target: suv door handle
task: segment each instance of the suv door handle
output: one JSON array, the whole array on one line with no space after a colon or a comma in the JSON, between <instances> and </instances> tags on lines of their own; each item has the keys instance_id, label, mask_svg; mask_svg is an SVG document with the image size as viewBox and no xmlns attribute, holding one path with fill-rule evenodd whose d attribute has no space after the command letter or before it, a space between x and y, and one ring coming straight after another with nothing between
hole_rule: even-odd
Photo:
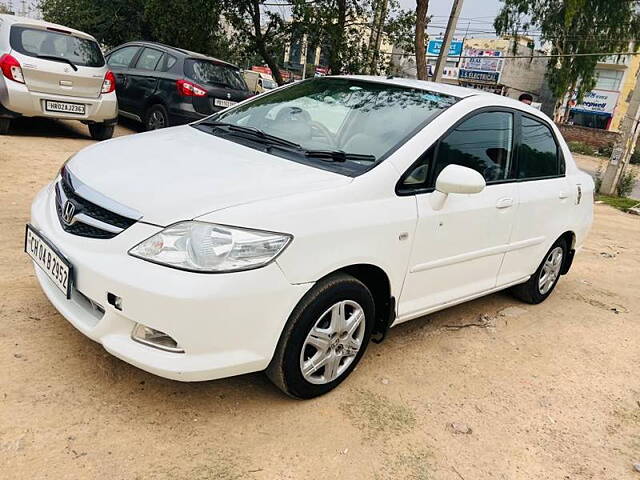
<instances>
[{"instance_id":1,"label":"suv door handle","mask_svg":"<svg viewBox=\"0 0 640 480\"><path fill-rule=\"evenodd\" d=\"M559 199L563 200L568 198L568 194L566 192L562 191L559 194Z\"/></svg>"},{"instance_id":2,"label":"suv door handle","mask_svg":"<svg viewBox=\"0 0 640 480\"><path fill-rule=\"evenodd\" d=\"M500 209L509 208L514 205L512 204L514 203L513 198L507 197L503 197L498 200L496 204L496 208Z\"/></svg>"}]
</instances>

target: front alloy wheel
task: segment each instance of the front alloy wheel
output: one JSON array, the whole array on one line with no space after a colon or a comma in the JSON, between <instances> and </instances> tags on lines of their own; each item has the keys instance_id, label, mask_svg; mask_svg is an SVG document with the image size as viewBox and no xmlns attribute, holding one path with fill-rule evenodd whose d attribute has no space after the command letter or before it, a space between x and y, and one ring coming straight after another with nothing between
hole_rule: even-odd
<instances>
[{"instance_id":1,"label":"front alloy wheel","mask_svg":"<svg viewBox=\"0 0 640 480\"><path fill-rule=\"evenodd\" d=\"M335 304L320 317L307 336L300 354L300 367L304 379L313 384L325 384L333 381L342 375L353 362L361 348L365 333L365 318L363 308L357 303L350 300L344 300Z\"/></svg>"},{"instance_id":2,"label":"front alloy wheel","mask_svg":"<svg viewBox=\"0 0 640 480\"><path fill-rule=\"evenodd\" d=\"M335 273L321 280L304 296L291 314L282 333L275 352L266 372L275 385L287 394L296 398L312 398L328 392L344 381L357 365L365 351L371 335L375 316L374 300L368 288L353 276L343 273Z\"/></svg>"},{"instance_id":3,"label":"front alloy wheel","mask_svg":"<svg viewBox=\"0 0 640 480\"><path fill-rule=\"evenodd\" d=\"M556 245L548 254L543 264L538 277L538 286L540 294L544 295L551 290L560 274L562 262L564 256L562 247Z\"/></svg>"}]
</instances>

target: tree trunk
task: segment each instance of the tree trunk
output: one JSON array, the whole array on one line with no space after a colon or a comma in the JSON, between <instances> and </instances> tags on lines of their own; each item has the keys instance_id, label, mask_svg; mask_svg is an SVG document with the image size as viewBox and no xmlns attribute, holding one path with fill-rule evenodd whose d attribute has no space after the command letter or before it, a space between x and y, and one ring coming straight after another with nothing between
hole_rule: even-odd
<instances>
[{"instance_id":1,"label":"tree trunk","mask_svg":"<svg viewBox=\"0 0 640 480\"><path fill-rule=\"evenodd\" d=\"M379 55L382 41L383 31L387 14L388 0L378 0L373 21L373 26L369 43L370 59L369 71L371 75L376 75L378 72L378 67Z\"/></svg>"},{"instance_id":2,"label":"tree trunk","mask_svg":"<svg viewBox=\"0 0 640 480\"><path fill-rule=\"evenodd\" d=\"M417 69L417 78L421 80L427 80L428 76L427 73L426 52L425 37L425 33L427 25L427 16L429 0L416 0L416 19L415 42L416 67Z\"/></svg>"},{"instance_id":3,"label":"tree trunk","mask_svg":"<svg viewBox=\"0 0 640 480\"><path fill-rule=\"evenodd\" d=\"M338 15L337 20L337 24L333 25L333 31L330 35L330 48L329 65L331 72L331 74L336 75L343 73L343 57L345 33L345 29L347 10L347 0L337 0Z\"/></svg>"},{"instance_id":4,"label":"tree trunk","mask_svg":"<svg viewBox=\"0 0 640 480\"><path fill-rule=\"evenodd\" d=\"M277 62L273 55L269 51L262 30L262 25L260 7L260 0L253 0L251 15L253 25L255 41L258 52L261 56L271 71L274 79L278 85L285 84Z\"/></svg>"}]
</instances>

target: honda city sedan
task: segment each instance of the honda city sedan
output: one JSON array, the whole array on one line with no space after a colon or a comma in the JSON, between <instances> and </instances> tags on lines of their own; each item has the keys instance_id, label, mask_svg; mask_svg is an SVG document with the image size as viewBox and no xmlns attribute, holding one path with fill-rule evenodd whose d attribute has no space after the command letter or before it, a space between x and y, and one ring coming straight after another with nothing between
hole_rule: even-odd
<instances>
[{"instance_id":1,"label":"honda city sedan","mask_svg":"<svg viewBox=\"0 0 640 480\"><path fill-rule=\"evenodd\" d=\"M566 274L592 223L594 183L589 175L580 171L555 124L541 112L520 102L475 90L408 79L345 76L313 78L265 93L191 124L116 139L92 145L68 159L55 180L36 195L26 229L25 250L33 260L38 281L51 302L71 324L115 356L153 374L182 381L209 380L263 370L278 387L295 398L310 398L332 390L354 371L371 341L382 341L389 327L500 290L509 289L521 300L535 305L549 297L561 275Z\"/></svg>"}]
</instances>

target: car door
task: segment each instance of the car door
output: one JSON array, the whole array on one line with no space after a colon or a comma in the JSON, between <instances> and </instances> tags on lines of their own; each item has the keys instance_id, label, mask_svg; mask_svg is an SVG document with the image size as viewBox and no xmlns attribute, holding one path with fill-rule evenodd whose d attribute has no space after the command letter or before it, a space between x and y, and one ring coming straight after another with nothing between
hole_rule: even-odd
<instances>
[{"instance_id":1,"label":"car door","mask_svg":"<svg viewBox=\"0 0 640 480\"><path fill-rule=\"evenodd\" d=\"M126 46L110 53L107 58L107 63L114 74L116 81L116 92L120 111L129 112L131 109L132 98L129 91L128 77L129 69L137 55L140 51L141 47L137 46Z\"/></svg>"},{"instance_id":2,"label":"car door","mask_svg":"<svg viewBox=\"0 0 640 480\"><path fill-rule=\"evenodd\" d=\"M515 112L505 109L483 109L468 116L457 124L422 156L401 179L398 185L398 194L416 195L418 218L408 270L399 303L399 321L407 320L442 306L494 289L506 246L509 242L518 199L517 184L513 178L513 165L515 138ZM449 164L456 164L474 169L483 175L487 184L482 192L475 194L449 194L440 209L434 200L434 185L438 174Z\"/></svg>"},{"instance_id":3,"label":"car door","mask_svg":"<svg viewBox=\"0 0 640 480\"><path fill-rule=\"evenodd\" d=\"M574 201L574 192L565 175L565 163L560 146L550 126L542 119L522 113L520 124L521 131L515 168L520 199L509 250L506 254L499 278L499 283L504 285L526 278L536 270L546 252L559 236L567 230L571 207Z\"/></svg>"},{"instance_id":4,"label":"car door","mask_svg":"<svg viewBox=\"0 0 640 480\"><path fill-rule=\"evenodd\" d=\"M134 65L128 74L128 94L131 98L131 112L144 119L145 110L148 100L155 93L158 83L158 77L156 73L156 68L163 60L164 52L158 49L149 47L144 47L136 60Z\"/></svg>"}]
</instances>

